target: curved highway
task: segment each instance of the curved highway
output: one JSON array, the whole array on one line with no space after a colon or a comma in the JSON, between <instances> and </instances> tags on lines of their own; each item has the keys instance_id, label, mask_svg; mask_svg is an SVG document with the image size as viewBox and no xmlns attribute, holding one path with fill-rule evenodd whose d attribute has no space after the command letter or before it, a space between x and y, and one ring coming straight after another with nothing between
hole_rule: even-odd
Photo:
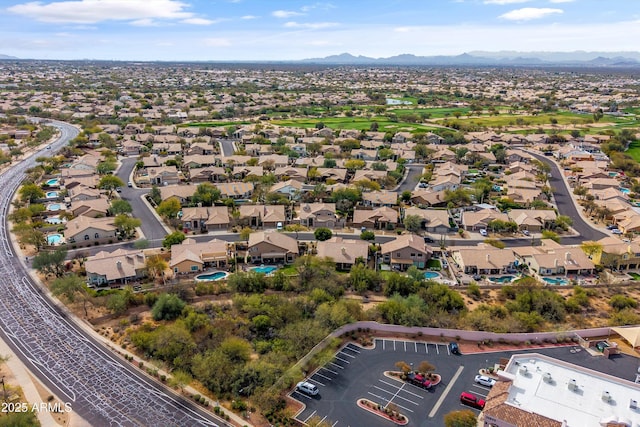
<instances>
[{"instance_id":1,"label":"curved highway","mask_svg":"<svg viewBox=\"0 0 640 427\"><path fill-rule=\"evenodd\" d=\"M73 411L93 426L216 426L222 423L190 401L170 392L112 354L88 332L59 310L31 279L13 247L8 234L7 215L12 197L25 175L25 170L35 165L35 158L39 155L47 155L64 145L78 134L77 129L63 122L51 122L62 134L52 145L52 150L42 150L1 174L0 199L0 305L0 334L25 365L62 400L71 404Z\"/></svg>"}]
</instances>

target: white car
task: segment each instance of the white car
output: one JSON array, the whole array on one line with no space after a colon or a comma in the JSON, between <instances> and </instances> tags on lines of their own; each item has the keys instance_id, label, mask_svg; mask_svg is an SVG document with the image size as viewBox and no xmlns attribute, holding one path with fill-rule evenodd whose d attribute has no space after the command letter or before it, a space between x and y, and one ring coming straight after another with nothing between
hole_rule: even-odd
<instances>
[{"instance_id":1,"label":"white car","mask_svg":"<svg viewBox=\"0 0 640 427\"><path fill-rule=\"evenodd\" d=\"M319 390L317 386L311 383L303 381L296 384L296 390L304 393L308 395L314 396L318 394Z\"/></svg>"},{"instance_id":2,"label":"white car","mask_svg":"<svg viewBox=\"0 0 640 427\"><path fill-rule=\"evenodd\" d=\"M481 235L486 237L487 236L488 236L487 230L485 229L480 229L479 232Z\"/></svg>"},{"instance_id":3,"label":"white car","mask_svg":"<svg viewBox=\"0 0 640 427\"><path fill-rule=\"evenodd\" d=\"M616 228L611 230L612 234L617 235L622 235L623 233L622 231Z\"/></svg>"},{"instance_id":4,"label":"white car","mask_svg":"<svg viewBox=\"0 0 640 427\"><path fill-rule=\"evenodd\" d=\"M474 381L479 384L488 387L493 387L494 384L495 386L496 380L488 377L484 375L476 375L475 379Z\"/></svg>"}]
</instances>

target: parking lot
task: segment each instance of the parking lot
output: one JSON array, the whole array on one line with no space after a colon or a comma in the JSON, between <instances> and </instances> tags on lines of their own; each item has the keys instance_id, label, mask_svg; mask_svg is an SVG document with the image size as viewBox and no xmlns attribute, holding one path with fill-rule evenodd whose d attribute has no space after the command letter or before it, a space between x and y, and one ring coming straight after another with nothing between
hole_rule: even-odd
<instances>
[{"instance_id":1,"label":"parking lot","mask_svg":"<svg viewBox=\"0 0 640 427\"><path fill-rule=\"evenodd\" d=\"M473 382L481 368L492 366L502 358L508 358L513 354L527 352L537 352L608 373L617 370L620 377L629 372L635 372L637 361L629 357L611 360L589 356L587 352L571 353L569 346L544 349L504 351L461 355L450 354L447 343L429 343L388 339L376 339L374 349L364 349L352 343L348 343L336 353L333 361L311 373L307 380L319 387L319 395L309 396L293 390L290 396L306 406L295 418L305 424L314 417L327 423L333 427L382 426L387 427L390 422L356 406L358 399L365 398L385 406L393 403L409 420L409 426L443 426L443 415L455 410L470 409L479 414L479 410L461 404L459 399L461 392L469 392L482 399L488 395L490 388ZM436 367L435 372L442 376L441 383L428 390L385 376L384 371L397 371L396 362L401 361L416 367L425 359Z\"/></svg>"}]
</instances>

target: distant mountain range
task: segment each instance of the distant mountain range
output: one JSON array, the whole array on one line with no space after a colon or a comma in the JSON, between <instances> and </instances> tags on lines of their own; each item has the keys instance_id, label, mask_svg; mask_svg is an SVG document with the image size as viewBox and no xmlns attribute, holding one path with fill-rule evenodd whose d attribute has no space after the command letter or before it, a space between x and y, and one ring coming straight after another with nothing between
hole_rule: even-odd
<instances>
[{"instance_id":1,"label":"distant mountain range","mask_svg":"<svg viewBox=\"0 0 640 427\"><path fill-rule=\"evenodd\" d=\"M11 56L8 55L0 54L0 60L14 60L19 58Z\"/></svg>"},{"instance_id":2,"label":"distant mountain range","mask_svg":"<svg viewBox=\"0 0 640 427\"><path fill-rule=\"evenodd\" d=\"M363 56L355 56L349 53L328 56L323 58L313 58L295 62L323 64L348 65L429 65L441 66L454 65L464 65L527 66L552 66L556 65L594 67L640 67L640 52L586 52L582 51L570 52L521 52L509 51L491 52L475 51L453 56L418 56L410 54L404 54L383 58L375 58Z\"/></svg>"}]
</instances>

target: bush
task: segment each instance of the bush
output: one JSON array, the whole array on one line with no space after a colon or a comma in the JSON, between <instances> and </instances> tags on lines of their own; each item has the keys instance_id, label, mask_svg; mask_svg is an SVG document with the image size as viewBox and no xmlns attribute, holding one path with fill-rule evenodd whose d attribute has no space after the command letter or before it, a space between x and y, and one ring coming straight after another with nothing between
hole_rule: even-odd
<instances>
[{"instance_id":1,"label":"bush","mask_svg":"<svg viewBox=\"0 0 640 427\"><path fill-rule=\"evenodd\" d=\"M160 296L153 306L151 313L154 320L174 320L179 316L186 305L186 303L180 299L176 294L165 294L160 295Z\"/></svg>"}]
</instances>

